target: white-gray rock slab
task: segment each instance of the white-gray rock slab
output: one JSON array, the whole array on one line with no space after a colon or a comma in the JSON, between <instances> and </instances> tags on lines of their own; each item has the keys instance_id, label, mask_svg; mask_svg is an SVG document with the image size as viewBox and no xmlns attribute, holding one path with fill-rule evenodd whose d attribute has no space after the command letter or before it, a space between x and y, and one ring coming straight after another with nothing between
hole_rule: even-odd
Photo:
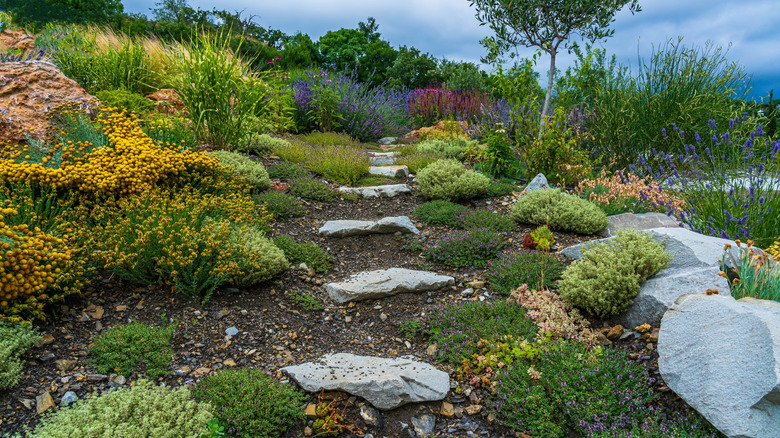
<instances>
[{"instance_id":1,"label":"white-gray rock slab","mask_svg":"<svg viewBox=\"0 0 780 438\"><path fill-rule=\"evenodd\" d=\"M664 316L660 327L658 344L659 370L666 385L706 418L717 428L730 438L775 438L780 436L780 307L773 303L761 303L754 299L737 301L728 296L694 294L682 296Z\"/></svg>"},{"instance_id":2,"label":"white-gray rock slab","mask_svg":"<svg viewBox=\"0 0 780 438\"><path fill-rule=\"evenodd\" d=\"M373 175L386 176L390 177L395 178L405 177L409 175L408 167L404 165L400 166L391 165L389 166L371 166L369 169L369 173Z\"/></svg>"},{"instance_id":3,"label":"white-gray rock slab","mask_svg":"<svg viewBox=\"0 0 780 438\"><path fill-rule=\"evenodd\" d=\"M384 137L377 140L377 144L382 145L387 145L391 144L397 140L397 137Z\"/></svg>"},{"instance_id":4,"label":"white-gray rock slab","mask_svg":"<svg viewBox=\"0 0 780 438\"><path fill-rule=\"evenodd\" d=\"M390 165L394 164L396 160L394 152L384 152L382 153L372 153L370 156L370 161L372 166L379 166Z\"/></svg>"},{"instance_id":5,"label":"white-gray rock slab","mask_svg":"<svg viewBox=\"0 0 780 438\"><path fill-rule=\"evenodd\" d=\"M524 190L525 192L529 193L538 190L549 189L550 187L548 182L544 174L540 173L534 177Z\"/></svg>"},{"instance_id":6,"label":"white-gray rock slab","mask_svg":"<svg viewBox=\"0 0 780 438\"><path fill-rule=\"evenodd\" d=\"M391 268L386 270L368 271L353 275L348 280L338 283L330 283L325 285L326 290L331 298L339 304L370 299L376 299L401 293L431 291L455 284L454 278L425 271L418 271L400 268Z\"/></svg>"},{"instance_id":7,"label":"white-gray rock slab","mask_svg":"<svg viewBox=\"0 0 780 438\"><path fill-rule=\"evenodd\" d=\"M318 231L320 235L331 237L345 237L358 235L377 234L387 234L399 232L406 234L419 234L419 231L407 216L398 216L396 217L386 217L376 221L342 220L327 221Z\"/></svg>"},{"instance_id":8,"label":"white-gray rock slab","mask_svg":"<svg viewBox=\"0 0 780 438\"><path fill-rule=\"evenodd\" d=\"M366 197L394 197L403 193L411 193L411 188L406 184L395 184L391 185L374 186L364 187L358 187L354 188L350 187L339 187L339 192L347 194L357 194Z\"/></svg>"},{"instance_id":9,"label":"white-gray rock slab","mask_svg":"<svg viewBox=\"0 0 780 438\"><path fill-rule=\"evenodd\" d=\"M316 361L283 368L281 370L308 392L339 390L364 398L376 408L382 410L389 410L411 402L422 402L442 400L450 389L449 375L428 364L401 358L394 359L356 355L344 353L326 355Z\"/></svg>"},{"instance_id":10,"label":"white-gray rock slab","mask_svg":"<svg viewBox=\"0 0 780 438\"><path fill-rule=\"evenodd\" d=\"M639 214L631 213L622 213L624 214L612 215L607 218L609 223L608 227L596 233L597 234L604 237L611 237L615 236L617 231L630 229L640 231L657 228L667 227L672 228L680 228L679 222L670 217L661 213L643 213Z\"/></svg>"}]
</instances>

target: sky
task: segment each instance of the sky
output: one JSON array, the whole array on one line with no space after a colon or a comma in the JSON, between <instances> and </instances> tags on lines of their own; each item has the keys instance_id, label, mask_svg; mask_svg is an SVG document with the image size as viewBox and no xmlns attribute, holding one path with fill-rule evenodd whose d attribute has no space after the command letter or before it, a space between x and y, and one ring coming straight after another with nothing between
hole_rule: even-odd
<instances>
[{"instance_id":1,"label":"sky","mask_svg":"<svg viewBox=\"0 0 780 438\"><path fill-rule=\"evenodd\" d=\"M628 10L618 12L611 27L615 32L613 37L597 42L596 46L605 49L608 56L616 55L618 62L637 71L638 56L648 59L654 48L661 46L668 40L684 36L683 43L689 47L702 47L709 42L728 51L726 55L729 60L739 63L752 78L751 98L758 99L768 95L770 89L775 88L775 98L780 97L780 30L780 7L777 0L639 0L642 11L632 15ZM214 8L242 12L242 18L253 14L260 26L275 28L292 35L298 31L308 34L315 41L328 31L343 28L356 28L359 22L374 16L382 37L394 47L413 46L438 58L480 64L480 59L486 52L478 41L492 34L488 26L480 26L469 0L291 0L273 1L241 0L187 0L190 6L207 10ZM152 15L151 10L159 0L123 0L125 11ZM575 58L564 50L556 59L556 67L563 71L573 64ZM549 68L549 57L545 55L537 61L536 68L544 79ZM521 56L530 57L536 49L521 47L518 51ZM482 65L483 70L489 70L490 66Z\"/></svg>"}]
</instances>

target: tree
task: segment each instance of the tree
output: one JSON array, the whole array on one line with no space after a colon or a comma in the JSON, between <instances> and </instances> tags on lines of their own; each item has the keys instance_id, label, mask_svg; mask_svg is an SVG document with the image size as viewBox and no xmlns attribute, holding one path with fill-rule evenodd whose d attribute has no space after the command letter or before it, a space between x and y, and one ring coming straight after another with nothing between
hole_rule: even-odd
<instances>
[{"instance_id":1,"label":"tree","mask_svg":"<svg viewBox=\"0 0 780 438\"><path fill-rule=\"evenodd\" d=\"M433 83L442 81L438 73L438 67L436 59L427 53L423 54L417 49L412 47L401 46L398 51L398 55L393 64L387 71L388 82L390 86L398 87L419 88L423 88Z\"/></svg>"},{"instance_id":2,"label":"tree","mask_svg":"<svg viewBox=\"0 0 780 438\"><path fill-rule=\"evenodd\" d=\"M611 36L615 33L608 28L618 10L627 5L632 14L641 11L637 0L470 0L470 6L476 6L476 17L482 25L488 24L495 33L495 38L491 37L485 38L482 42L489 51L488 58L494 60L511 48L521 45L528 47L538 47L550 55L550 66L546 94L540 122L541 127L548 113L554 77L556 56L559 52L562 44L566 47L572 35L579 35L592 42Z\"/></svg>"}]
</instances>

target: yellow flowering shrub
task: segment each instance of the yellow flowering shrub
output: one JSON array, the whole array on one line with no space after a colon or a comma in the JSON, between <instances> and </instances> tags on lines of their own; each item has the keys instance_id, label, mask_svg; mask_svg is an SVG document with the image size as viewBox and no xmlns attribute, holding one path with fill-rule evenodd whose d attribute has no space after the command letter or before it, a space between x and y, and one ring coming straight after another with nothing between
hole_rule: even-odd
<instances>
[{"instance_id":1,"label":"yellow flowering shrub","mask_svg":"<svg viewBox=\"0 0 780 438\"><path fill-rule=\"evenodd\" d=\"M638 213L649 211L665 212L671 211L675 213L683 211L685 206L684 200L676 196L672 192L662 189L658 183L652 181L649 177L644 178L628 173L618 172L609 178L603 169L598 178L583 180L577 187L577 193L608 210L608 214L613 214L631 211Z\"/></svg>"},{"instance_id":2,"label":"yellow flowering shrub","mask_svg":"<svg viewBox=\"0 0 780 438\"><path fill-rule=\"evenodd\" d=\"M769 247L765 250L768 253L772 256L774 260L780 260L780 239L778 239Z\"/></svg>"},{"instance_id":3,"label":"yellow flowering shrub","mask_svg":"<svg viewBox=\"0 0 780 438\"><path fill-rule=\"evenodd\" d=\"M164 147L143 132L136 121L125 112L116 113L110 110L102 110L98 116L98 122L102 124L104 133L109 138L110 147L94 147L90 142L84 141L61 143L51 148L47 156L35 161L20 148L3 147L0 157L0 181L23 182L36 185L73 190L95 194L111 194L122 196L140 193L146 189L165 182L175 183L179 178L188 178L190 173L212 173L224 170L217 160L204 154L180 148Z\"/></svg>"}]
</instances>

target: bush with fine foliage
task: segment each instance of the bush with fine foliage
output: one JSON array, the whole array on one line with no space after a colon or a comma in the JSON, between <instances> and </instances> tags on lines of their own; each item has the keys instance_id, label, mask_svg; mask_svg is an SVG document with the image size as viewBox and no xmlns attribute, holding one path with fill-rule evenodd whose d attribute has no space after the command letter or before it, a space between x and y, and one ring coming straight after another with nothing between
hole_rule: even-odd
<instances>
[{"instance_id":1,"label":"bush with fine foliage","mask_svg":"<svg viewBox=\"0 0 780 438\"><path fill-rule=\"evenodd\" d=\"M519 198L510 211L510 216L515 220L521 223L537 225L548 225L552 230L567 231L582 234L593 234L607 227L608 223L606 214L593 203L575 196L566 194L558 189L546 189L533 191Z\"/></svg>"},{"instance_id":2,"label":"bush with fine foliage","mask_svg":"<svg viewBox=\"0 0 780 438\"><path fill-rule=\"evenodd\" d=\"M155 105L153 101L139 94L124 90L102 90L95 93L95 97L99 100L102 106L110 108L113 107L120 109L126 109L131 112L142 115L154 109Z\"/></svg>"},{"instance_id":3,"label":"bush with fine foliage","mask_svg":"<svg viewBox=\"0 0 780 438\"><path fill-rule=\"evenodd\" d=\"M305 216L306 211L295 197L276 191L272 190L253 195L252 200L259 205L264 205L267 211L273 214L274 219L283 221L292 218Z\"/></svg>"},{"instance_id":4,"label":"bush with fine foliage","mask_svg":"<svg viewBox=\"0 0 780 438\"><path fill-rule=\"evenodd\" d=\"M414 210L413 214L423 222L429 225L439 225L456 226L460 214L469 210L465 207L445 200L433 200L420 205Z\"/></svg>"},{"instance_id":5,"label":"bush with fine foliage","mask_svg":"<svg viewBox=\"0 0 780 438\"><path fill-rule=\"evenodd\" d=\"M270 279L288 269L290 264L285 255L270 239L266 238L263 231L255 227L234 227L230 237L231 244L244 249L236 252L235 261L238 267L238 272L231 277L231 283L239 287L247 287Z\"/></svg>"},{"instance_id":6,"label":"bush with fine foliage","mask_svg":"<svg viewBox=\"0 0 780 438\"><path fill-rule=\"evenodd\" d=\"M332 259L324 250L312 242L298 243L289 236L283 235L274 239L273 243L283 252L291 264L298 265L303 262L309 267L315 270L315 272L322 274L327 273L332 266Z\"/></svg>"},{"instance_id":7,"label":"bush with fine foliage","mask_svg":"<svg viewBox=\"0 0 780 438\"><path fill-rule=\"evenodd\" d=\"M487 192L490 184L490 178L476 172L466 169L464 165L456 160L447 159L432 163L419 171L417 178L421 195L431 199L444 199L452 201L475 198Z\"/></svg>"},{"instance_id":8,"label":"bush with fine foliage","mask_svg":"<svg viewBox=\"0 0 780 438\"><path fill-rule=\"evenodd\" d=\"M99 396L95 393L88 395L86 399L77 401L72 407L49 411L33 431L26 430L24 437L31 438L113 437L199 438L208 435L207 423L213 418L212 407L207 403L200 403L193 401L190 391L185 387L180 387L174 390L164 387L159 387L143 379L138 381L130 388L122 388L104 393Z\"/></svg>"},{"instance_id":9,"label":"bush with fine foliage","mask_svg":"<svg viewBox=\"0 0 780 438\"><path fill-rule=\"evenodd\" d=\"M225 370L203 378L192 390L195 400L208 403L215 408L217 418L227 427L230 434L234 435L263 438L279 437L286 430L304 418L304 410L303 405L305 397L291 386L274 381L260 369Z\"/></svg>"},{"instance_id":10,"label":"bush with fine foliage","mask_svg":"<svg viewBox=\"0 0 780 438\"><path fill-rule=\"evenodd\" d=\"M20 357L40 340L40 336L37 332L29 326L21 325L13 325L0 323L0 389L10 388L17 384L22 374L23 366Z\"/></svg>"},{"instance_id":11,"label":"bush with fine foliage","mask_svg":"<svg viewBox=\"0 0 780 438\"><path fill-rule=\"evenodd\" d=\"M333 202L336 198L336 193L327 183L310 178L299 178L289 182L289 190L292 195L298 197L305 199L314 200L322 202Z\"/></svg>"},{"instance_id":12,"label":"bush with fine foliage","mask_svg":"<svg viewBox=\"0 0 780 438\"><path fill-rule=\"evenodd\" d=\"M673 256L665 252L663 243L657 242L646 234L634 231L620 231L615 238L588 246L583 252L583 258L569 266L564 272L558 286L560 296L571 304L592 314L604 318L619 314L627 310L639 292L641 283L667 266Z\"/></svg>"},{"instance_id":13,"label":"bush with fine foliage","mask_svg":"<svg viewBox=\"0 0 780 438\"><path fill-rule=\"evenodd\" d=\"M285 161L271 166L267 169L269 176L274 179L278 179L284 181L289 181L298 178L309 176L310 172L305 168L297 164Z\"/></svg>"},{"instance_id":14,"label":"bush with fine foliage","mask_svg":"<svg viewBox=\"0 0 780 438\"><path fill-rule=\"evenodd\" d=\"M262 156L269 154L275 149L279 147L289 146L289 142L283 139L264 134L251 133L244 138L238 145L237 151Z\"/></svg>"},{"instance_id":15,"label":"bush with fine foliage","mask_svg":"<svg viewBox=\"0 0 780 438\"><path fill-rule=\"evenodd\" d=\"M242 177L246 179L249 184L255 189L262 191L268 189L271 184L270 178L267 171L261 163L239 153L224 151L216 151L211 154L219 160L220 164L224 167L231 169Z\"/></svg>"},{"instance_id":16,"label":"bush with fine foliage","mask_svg":"<svg viewBox=\"0 0 780 438\"><path fill-rule=\"evenodd\" d=\"M445 158L462 159L469 148L477 147L479 142L475 140L469 140L462 137L454 137L444 140L439 140L435 139L423 141L417 144L416 149L417 153L428 153L437 155Z\"/></svg>"}]
</instances>

